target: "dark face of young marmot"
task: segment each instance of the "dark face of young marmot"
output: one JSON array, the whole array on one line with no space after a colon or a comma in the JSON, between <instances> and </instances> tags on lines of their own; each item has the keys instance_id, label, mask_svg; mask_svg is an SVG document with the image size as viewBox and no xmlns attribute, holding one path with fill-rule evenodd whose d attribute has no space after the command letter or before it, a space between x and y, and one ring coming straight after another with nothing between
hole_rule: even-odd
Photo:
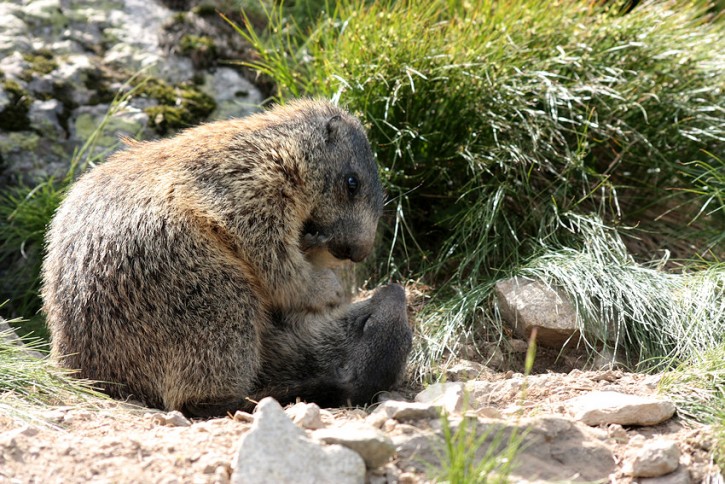
<instances>
[{"instance_id":1,"label":"dark face of young marmot","mask_svg":"<svg viewBox=\"0 0 725 484\"><path fill-rule=\"evenodd\" d=\"M370 301L348 306L333 267L342 259L361 260L370 253L384 199L374 158L360 122L340 108L323 101L300 101L246 118L211 123L188 130L170 139L132 144L78 179L56 214L47 235L47 254L43 267L44 308L52 338L52 354L64 367L78 369L81 377L102 381L110 394L139 399L152 406L206 415L249 406L246 397L275 396L283 400L301 396L315 401L363 403L391 385L403 370L411 340L402 288L395 286L382 287Z\"/></svg>"}]
</instances>

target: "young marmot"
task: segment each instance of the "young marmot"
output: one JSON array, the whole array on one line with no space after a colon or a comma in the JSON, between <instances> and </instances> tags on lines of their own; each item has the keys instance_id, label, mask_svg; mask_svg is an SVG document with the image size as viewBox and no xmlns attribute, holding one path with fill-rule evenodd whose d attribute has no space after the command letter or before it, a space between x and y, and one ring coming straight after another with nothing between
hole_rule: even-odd
<instances>
[{"instance_id":1,"label":"young marmot","mask_svg":"<svg viewBox=\"0 0 725 484\"><path fill-rule=\"evenodd\" d=\"M161 141L133 143L81 177L69 192L50 225L43 271L44 308L52 338L52 353L62 366L79 370L80 377L101 381L110 394L121 397L131 396L155 407L181 410L191 415L212 415L250 406L250 401L269 395L286 402L300 397L326 405L368 402L374 394L391 386L401 374L411 345L411 332L407 323L404 292L399 285L384 286L370 300L348 305L333 267L339 260L361 261L371 250L384 199L376 165L362 125L348 113L325 101L299 101L245 118L206 124Z\"/></svg>"}]
</instances>

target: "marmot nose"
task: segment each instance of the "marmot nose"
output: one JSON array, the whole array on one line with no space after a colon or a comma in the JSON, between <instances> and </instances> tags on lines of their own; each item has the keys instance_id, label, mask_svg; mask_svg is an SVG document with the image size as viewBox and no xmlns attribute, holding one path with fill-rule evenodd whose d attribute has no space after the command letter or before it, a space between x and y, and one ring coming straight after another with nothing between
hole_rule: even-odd
<instances>
[{"instance_id":1,"label":"marmot nose","mask_svg":"<svg viewBox=\"0 0 725 484\"><path fill-rule=\"evenodd\" d=\"M354 262L360 262L366 258L370 252L371 248L367 245L353 245L346 244L342 245L330 247L330 251L332 255L339 259L344 260L348 259Z\"/></svg>"}]
</instances>

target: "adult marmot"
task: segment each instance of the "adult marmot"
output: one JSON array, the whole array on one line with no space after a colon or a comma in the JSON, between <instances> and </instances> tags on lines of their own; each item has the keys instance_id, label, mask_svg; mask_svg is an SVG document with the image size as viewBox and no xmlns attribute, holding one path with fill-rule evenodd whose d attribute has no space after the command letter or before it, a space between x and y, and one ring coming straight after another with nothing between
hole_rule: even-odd
<instances>
[{"instance_id":1,"label":"adult marmot","mask_svg":"<svg viewBox=\"0 0 725 484\"><path fill-rule=\"evenodd\" d=\"M52 340L52 353L62 366L79 370L79 377L100 380L111 395L136 398L153 407L181 410L190 415L213 415L251 406L249 401L269 394L284 402L300 397L326 405L366 402L396 381L403 369L411 344L403 289L397 285L382 286L370 300L348 305L333 267L338 260L360 261L371 251L384 197L369 144L358 120L339 108L324 101L299 101L248 118L209 123L161 141L134 143L79 178L57 212L48 233L42 293Z\"/></svg>"}]
</instances>

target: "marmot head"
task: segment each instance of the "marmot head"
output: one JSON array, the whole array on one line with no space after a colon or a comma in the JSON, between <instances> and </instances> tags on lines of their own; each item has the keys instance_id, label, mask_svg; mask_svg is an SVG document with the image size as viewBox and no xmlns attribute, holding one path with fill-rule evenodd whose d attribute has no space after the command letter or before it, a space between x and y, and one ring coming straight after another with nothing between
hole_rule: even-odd
<instances>
[{"instance_id":1,"label":"marmot head","mask_svg":"<svg viewBox=\"0 0 725 484\"><path fill-rule=\"evenodd\" d=\"M321 190L309 217L304 223L301 239L302 250L325 249L337 259L358 262L364 259L372 250L379 217L382 213L384 197L376 163L362 126L358 120L341 111L323 119L322 141L314 153L311 167L321 184Z\"/></svg>"}]
</instances>

